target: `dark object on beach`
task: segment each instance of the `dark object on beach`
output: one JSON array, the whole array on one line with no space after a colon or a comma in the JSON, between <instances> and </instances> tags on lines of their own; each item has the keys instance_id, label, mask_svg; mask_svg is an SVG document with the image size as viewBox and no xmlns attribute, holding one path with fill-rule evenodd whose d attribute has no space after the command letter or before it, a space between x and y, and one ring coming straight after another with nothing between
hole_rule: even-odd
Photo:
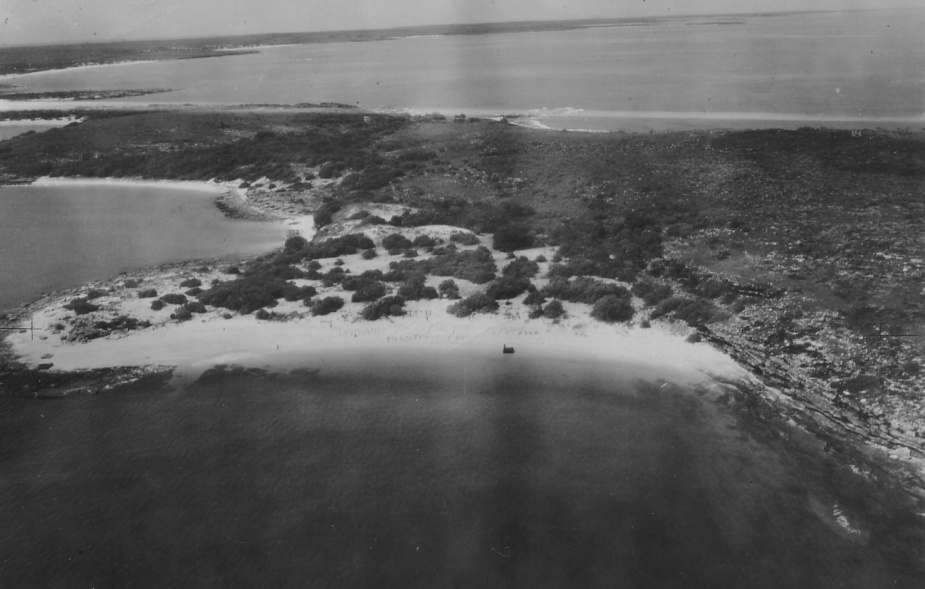
<instances>
[{"instance_id":1,"label":"dark object on beach","mask_svg":"<svg viewBox=\"0 0 925 589\"><path fill-rule=\"evenodd\" d=\"M515 351L513 347L509 347L505 345L503 345L503 354L514 354Z\"/></svg>"}]
</instances>

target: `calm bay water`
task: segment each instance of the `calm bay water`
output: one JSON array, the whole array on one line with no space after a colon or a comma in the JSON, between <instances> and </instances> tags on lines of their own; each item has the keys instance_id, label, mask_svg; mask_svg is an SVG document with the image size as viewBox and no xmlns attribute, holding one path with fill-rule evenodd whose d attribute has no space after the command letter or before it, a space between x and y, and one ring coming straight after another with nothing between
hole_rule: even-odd
<instances>
[{"instance_id":1,"label":"calm bay water","mask_svg":"<svg viewBox=\"0 0 925 589\"><path fill-rule=\"evenodd\" d=\"M64 288L111 276L119 272L164 263L267 251L280 246L286 233L278 224L231 220L223 216L213 205L215 194L207 191L150 186L74 185L63 186L0 186L0 311L7 310L48 290Z\"/></svg>"},{"instance_id":2,"label":"calm bay water","mask_svg":"<svg viewBox=\"0 0 925 589\"><path fill-rule=\"evenodd\" d=\"M476 114L520 113L557 128L640 129L647 127L796 126L848 118L848 124L921 125L925 120L925 9L735 17L720 24L705 19L542 33L410 38L390 41L268 47L255 55L86 68L9 77L6 82L43 90L174 88L175 92L126 99L136 103L296 103L329 101L366 106Z\"/></svg>"},{"instance_id":3,"label":"calm bay water","mask_svg":"<svg viewBox=\"0 0 925 589\"><path fill-rule=\"evenodd\" d=\"M834 469L813 452L788 453L745 432L717 403L672 385L635 381L632 367L471 354L397 356L360 351L324 366L315 381L239 378L168 391L125 393L48 402L4 399L0 419L0 517L4 523L0 572L5 587L79 586L194 587L685 587L913 587L921 571L921 526L866 489L859 477ZM865 536L847 539L816 514L838 505Z\"/></svg>"}]
</instances>

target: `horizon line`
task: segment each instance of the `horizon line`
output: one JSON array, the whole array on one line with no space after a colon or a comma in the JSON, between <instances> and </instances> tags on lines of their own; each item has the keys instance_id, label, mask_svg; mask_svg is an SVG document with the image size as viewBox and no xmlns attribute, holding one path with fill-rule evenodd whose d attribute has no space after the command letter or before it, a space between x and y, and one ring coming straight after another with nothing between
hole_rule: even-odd
<instances>
[{"instance_id":1,"label":"horizon line","mask_svg":"<svg viewBox=\"0 0 925 589\"><path fill-rule=\"evenodd\" d=\"M556 23L569 24L611 22L635 22L700 18L735 17L764 17L797 14L915 10L925 10L921 5L900 7L874 8L763 11L742 13L714 13L621 17L595 17L572 19L555 19L488 21L476 21L449 23L435 23L382 28L330 29L224 34L201 36L158 37L131 39L90 40L60 43L16 43L7 45L0 43L0 52L6 49L37 48L144 43L164 41L174 42L242 39L252 37L262 37L296 35L363 34L429 29L440 27L467 27L542 24L552 24ZM446 36L461 33L441 33ZM488 32L470 34L493 34Z\"/></svg>"}]
</instances>

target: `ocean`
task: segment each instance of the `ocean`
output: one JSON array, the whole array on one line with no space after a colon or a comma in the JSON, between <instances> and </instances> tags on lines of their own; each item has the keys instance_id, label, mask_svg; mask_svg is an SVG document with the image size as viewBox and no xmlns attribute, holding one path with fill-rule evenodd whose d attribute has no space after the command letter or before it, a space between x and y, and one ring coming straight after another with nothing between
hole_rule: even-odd
<instances>
[{"instance_id":1,"label":"ocean","mask_svg":"<svg viewBox=\"0 0 925 589\"><path fill-rule=\"evenodd\" d=\"M0 186L0 313L33 300L41 293L77 286L90 281L106 279L120 272L172 262L267 252L282 246L286 230L278 223L231 220L214 207L215 192L150 185L125 186L92 184L72 184L63 186Z\"/></svg>"},{"instance_id":2,"label":"ocean","mask_svg":"<svg viewBox=\"0 0 925 589\"><path fill-rule=\"evenodd\" d=\"M722 127L873 126L918 128L925 125L925 42L925 9L800 13L652 21L645 24L549 32L461 36L424 36L382 41L265 47L255 54L206 59L111 65L4 77L3 83L22 85L29 91L171 88L173 92L124 99L123 103L284 104L335 102L396 111L458 113L481 116L513 114L528 124L556 128L634 131Z\"/></svg>"},{"instance_id":3,"label":"ocean","mask_svg":"<svg viewBox=\"0 0 925 589\"><path fill-rule=\"evenodd\" d=\"M674 587L861 588L915 585L922 572L922 523L905 515L893 500L846 466L833 465L813 444L799 445L797 432L770 432L745 424L718 392L662 382L626 365L457 351L400 355L359 349L321 364L307 356L300 367L321 369L317 375L279 375L214 371L210 379L165 390L112 393L50 401L0 398L0 518L2 522L0 573L6 587L84 586L163 587ZM836 514L843 514L853 533L839 527Z\"/></svg>"}]
</instances>

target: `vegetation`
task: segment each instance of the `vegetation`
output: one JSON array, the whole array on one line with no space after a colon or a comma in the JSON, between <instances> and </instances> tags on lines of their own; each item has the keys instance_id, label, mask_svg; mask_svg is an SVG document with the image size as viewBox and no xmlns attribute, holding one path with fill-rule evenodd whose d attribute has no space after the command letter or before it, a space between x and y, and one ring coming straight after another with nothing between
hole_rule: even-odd
<instances>
[{"instance_id":1,"label":"vegetation","mask_svg":"<svg viewBox=\"0 0 925 589\"><path fill-rule=\"evenodd\" d=\"M361 312L362 319L373 321L385 317L401 316L405 314L404 308L405 300L400 296L387 296L365 307Z\"/></svg>"},{"instance_id":2,"label":"vegetation","mask_svg":"<svg viewBox=\"0 0 925 589\"><path fill-rule=\"evenodd\" d=\"M64 308L74 311L78 315L85 315L96 311L100 308L99 306L89 302L88 298L75 298L64 305Z\"/></svg>"},{"instance_id":3,"label":"vegetation","mask_svg":"<svg viewBox=\"0 0 925 589\"><path fill-rule=\"evenodd\" d=\"M553 278L542 291L547 297L554 297L565 301L592 304L607 295L629 300L630 294L627 289L619 285L608 283L585 276L579 276L571 280L560 278Z\"/></svg>"},{"instance_id":4,"label":"vegetation","mask_svg":"<svg viewBox=\"0 0 925 589\"><path fill-rule=\"evenodd\" d=\"M498 303L493 299L482 293L476 293L451 305L447 308L447 312L458 317L466 317L475 313L489 313L497 311L499 307Z\"/></svg>"},{"instance_id":5,"label":"vegetation","mask_svg":"<svg viewBox=\"0 0 925 589\"><path fill-rule=\"evenodd\" d=\"M177 305L181 305L187 302L185 295L177 293L170 293L164 295L160 297L160 300L166 304Z\"/></svg>"},{"instance_id":6,"label":"vegetation","mask_svg":"<svg viewBox=\"0 0 925 589\"><path fill-rule=\"evenodd\" d=\"M342 298L334 296L329 296L315 301L311 308L311 314L314 316L320 316L329 314L337 311L343 307L344 301Z\"/></svg>"},{"instance_id":7,"label":"vegetation","mask_svg":"<svg viewBox=\"0 0 925 589\"><path fill-rule=\"evenodd\" d=\"M632 319L634 312L632 305L629 299L612 295L606 295L597 300L592 307L591 316L597 320L609 323L620 322L625 322Z\"/></svg>"},{"instance_id":8,"label":"vegetation","mask_svg":"<svg viewBox=\"0 0 925 589\"><path fill-rule=\"evenodd\" d=\"M459 299L460 295L458 286L454 280L450 279L446 279L439 284L438 289L440 297L450 299Z\"/></svg>"}]
</instances>

